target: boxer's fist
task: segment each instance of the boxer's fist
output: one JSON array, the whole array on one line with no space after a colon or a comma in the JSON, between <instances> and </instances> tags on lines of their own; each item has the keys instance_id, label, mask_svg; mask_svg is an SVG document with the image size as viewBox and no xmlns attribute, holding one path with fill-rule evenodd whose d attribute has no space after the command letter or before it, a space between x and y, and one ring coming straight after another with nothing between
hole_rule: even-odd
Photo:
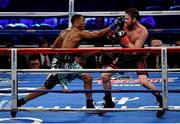
<instances>
[{"instance_id":1,"label":"boxer's fist","mask_svg":"<svg viewBox=\"0 0 180 124\"><path fill-rule=\"evenodd\" d=\"M113 42L117 42L117 35L115 31L112 31L108 33L107 36L108 39Z\"/></svg>"},{"instance_id":2,"label":"boxer's fist","mask_svg":"<svg viewBox=\"0 0 180 124\"><path fill-rule=\"evenodd\" d=\"M124 17L120 16L121 17L116 18L113 23L109 26L111 30L113 30L117 27L118 27L122 28L124 25Z\"/></svg>"},{"instance_id":3,"label":"boxer's fist","mask_svg":"<svg viewBox=\"0 0 180 124\"><path fill-rule=\"evenodd\" d=\"M120 44L123 46L127 47L129 43L129 38L127 36L125 31L124 30L120 30L116 32L116 33L119 38Z\"/></svg>"},{"instance_id":4,"label":"boxer's fist","mask_svg":"<svg viewBox=\"0 0 180 124\"><path fill-rule=\"evenodd\" d=\"M122 38L122 37L126 36L126 32L124 30L120 30L116 32L118 37Z\"/></svg>"}]
</instances>

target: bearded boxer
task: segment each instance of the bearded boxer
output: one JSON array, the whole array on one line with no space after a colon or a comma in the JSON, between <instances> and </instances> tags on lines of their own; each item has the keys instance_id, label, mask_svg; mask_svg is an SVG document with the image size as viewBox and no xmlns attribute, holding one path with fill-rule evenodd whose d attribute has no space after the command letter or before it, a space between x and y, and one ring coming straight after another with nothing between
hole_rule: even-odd
<instances>
[{"instance_id":1,"label":"bearded boxer","mask_svg":"<svg viewBox=\"0 0 180 124\"><path fill-rule=\"evenodd\" d=\"M139 14L138 10L134 8L131 8L125 11L124 25L122 26L120 26L115 30L109 33L108 36L109 39L120 43L123 48L142 48L144 47L144 43L146 40L148 36L148 32L146 28L142 25L140 24L138 20L139 18ZM104 67L108 69L117 68L135 68L142 69L146 68L146 64L144 58L142 54L136 54L138 53L133 54L127 53L120 54L119 55L111 58L113 59L112 63L107 66ZM142 72L137 72L138 77L141 84L145 87L152 90L157 90L156 86L149 82L147 76L148 78L148 73L146 72L144 72L140 71ZM112 73L102 73L102 76L101 74L104 89L111 89L111 85L110 78L112 75ZM112 99L111 93L105 93L105 94L104 98L105 102L104 108L113 108L115 105ZM156 98L159 104L159 107L163 108L162 97L160 94L161 93L153 93L153 94ZM165 111L158 111L156 114L157 117L160 117L164 115L165 113Z\"/></svg>"},{"instance_id":2,"label":"bearded boxer","mask_svg":"<svg viewBox=\"0 0 180 124\"><path fill-rule=\"evenodd\" d=\"M70 29L66 29L60 33L60 34L57 38L52 46L52 48L77 48L80 42L83 38L95 38L100 37L110 32L111 30L115 29L118 24L122 23L122 22L121 18L117 18L110 26L99 31L95 31L91 32L87 31L84 30L85 24L85 20L83 16L81 15L74 15L71 20L72 24L72 26ZM86 73L77 73L65 74L61 74L51 73L53 74L49 74L45 82L43 87L36 89L39 90L48 90L53 88L56 84L60 83L64 89L68 89L68 83L72 81L73 79L78 78L84 81L84 89L92 89L92 76ZM81 58L77 57L70 56L64 55L55 55L55 56L52 61L52 68L65 68L78 69L82 69L81 65L78 63L81 63ZM24 97L18 100L17 104L18 106L19 107L23 105L27 102L33 99L45 94L45 92L39 92L35 93L31 93ZM89 108L94 108L93 100L92 98L92 94L87 92L86 97L86 107ZM15 117L17 112L17 111L12 111L10 116Z\"/></svg>"}]
</instances>

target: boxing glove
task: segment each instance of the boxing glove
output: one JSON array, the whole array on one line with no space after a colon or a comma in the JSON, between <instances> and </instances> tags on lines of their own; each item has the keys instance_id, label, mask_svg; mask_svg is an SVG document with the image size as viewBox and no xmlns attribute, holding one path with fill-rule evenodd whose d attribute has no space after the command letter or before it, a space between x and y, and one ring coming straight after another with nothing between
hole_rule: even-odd
<instances>
[{"instance_id":1,"label":"boxing glove","mask_svg":"<svg viewBox=\"0 0 180 124\"><path fill-rule=\"evenodd\" d=\"M113 23L109 26L111 30L117 29L115 28L117 27L121 27L121 29L124 25L124 17L120 16L121 17L116 18Z\"/></svg>"},{"instance_id":2,"label":"boxing glove","mask_svg":"<svg viewBox=\"0 0 180 124\"><path fill-rule=\"evenodd\" d=\"M120 44L123 46L127 47L129 43L130 42L128 37L127 36L125 31L124 30L120 30L116 32L119 38Z\"/></svg>"}]
</instances>

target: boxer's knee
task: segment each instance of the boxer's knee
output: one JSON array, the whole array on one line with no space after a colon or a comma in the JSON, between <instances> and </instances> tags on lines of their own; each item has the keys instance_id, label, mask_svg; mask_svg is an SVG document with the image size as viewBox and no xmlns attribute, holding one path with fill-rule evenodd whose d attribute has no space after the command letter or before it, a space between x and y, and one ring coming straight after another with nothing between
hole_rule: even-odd
<instances>
[{"instance_id":1,"label":"boxer's knee","mask_svg":"<svg viewBox=\"0 0 180 124\"><path fill-rule=\"evenodd\" d=\"M101 75L102 83L108 83L110 80L111 74L109 73L104 73Z\"/></svg>"},{"instance_id":2,"label":"boxer's knee","mask_svg":"<svg viewBox=\"0 0 180 124\"><path fill-rule=\"evenodd\" d=\"M84 76L83 74L83 79L85 84L92 84L92 76L89 74L85 74Z\"/></svg>"}]
</instances>

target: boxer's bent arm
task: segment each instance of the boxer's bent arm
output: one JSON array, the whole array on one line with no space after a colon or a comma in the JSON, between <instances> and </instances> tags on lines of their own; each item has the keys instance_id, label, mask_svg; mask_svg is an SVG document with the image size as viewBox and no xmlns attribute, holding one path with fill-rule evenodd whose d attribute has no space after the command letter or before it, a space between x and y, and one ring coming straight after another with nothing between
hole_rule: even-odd
<instances>
[{"instance_id":1,"label":"boxer's bent arm","mask_svg":"<svg viewBox=\"0 0 180 124\"><path fill-rule=\"evenodd\" d=\"M146 40L148 36L148 32L146 30L144 33L143 31L135 43L135 48L142 48L144 44L144 43Z\"/></svg>"},{"instance_id":2,"label":"boxer's bent arm","mask_svg":"<svg viewBox=\"0 0 180 124\"><path fill-rule=\"evenodd\" d=\"M128 48L142 48L144 44L144 43L146 40L148 36L148 32L142 32L139 36L137 40L136 40L134 44L130 42L128 45Z\"/></svg>"},{"instance_id":3,"label":"boxer's bent arm","mask_svg":"<svg viewBox=\"0 0 180 124\"><path fill-rule=\"evenodd\" d=\"M83 38L95 38L100 37L110 32L112 30L108 27L106 28L105 28L99 31L95 31L91 32L87 31L82 31L80 32L80 36Z\"/></svg>"}]
</instances>

